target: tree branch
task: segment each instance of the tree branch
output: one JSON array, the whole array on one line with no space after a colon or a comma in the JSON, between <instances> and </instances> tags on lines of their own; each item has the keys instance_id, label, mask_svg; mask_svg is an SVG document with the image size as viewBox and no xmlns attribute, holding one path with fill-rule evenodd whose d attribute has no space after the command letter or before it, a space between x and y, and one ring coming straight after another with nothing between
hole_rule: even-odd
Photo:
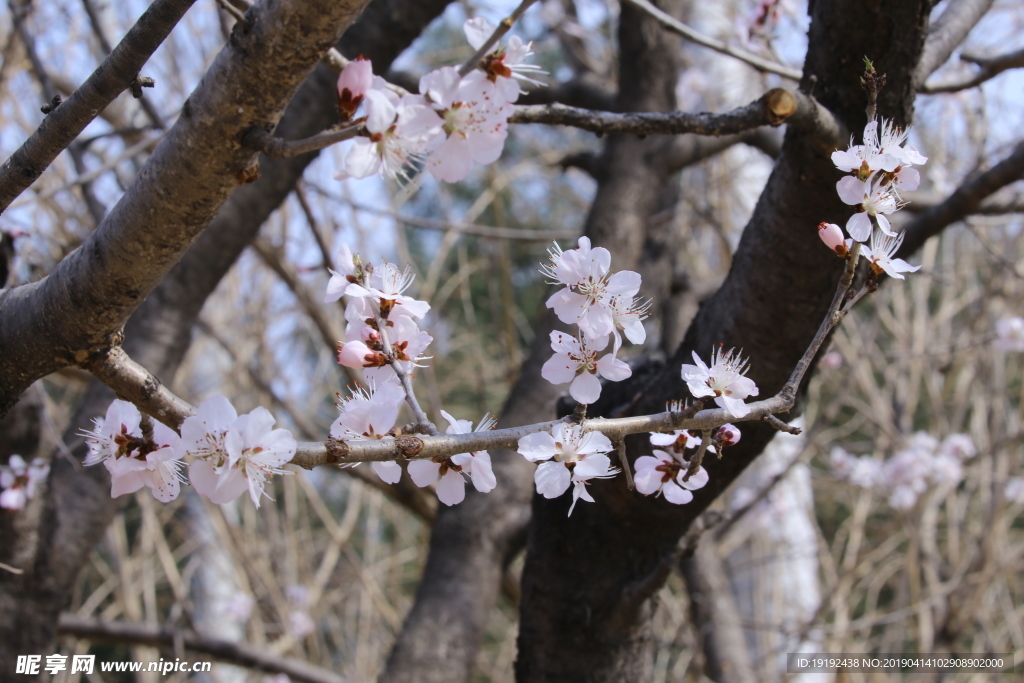
<instances>
[{"instance_id":1,"label":"tree branch","mask_svg":"<svg viewBox=\"0 0 1024 683\"><path fill-rule=\"evenodd\" d=\"M195 0L156 0L90 77L58 107L46 115L39 127L29 138L0 168L0 212L6 209L14 199L32 184L52 162L114 98L131 86L137 74Z\"/></svg>"},{"instance_id":2,"label":"tree branch","mask_svg":"<svg viewBox=\"0 0 1024 683\"><path fill-rule=\"evenodd\" d=\"M238 185L250 181L256 170L256 153L238 143L243 133L254 126L274 126L299 85L362 8L363 0L308 0L295 3L266 3L251 8L249 30L237 30L183 107L181 116L114 209L82 247L67 257L43 280L7 291L0 299L0 324L5 352L0 361L0 413L5 411L30 382L63 366L84 362L88 356L113 345L127 318L172 267Z\"/></svg>"},{"instance_id":3,"label":"tree branch","mask_svg":"<svg viewBox=\"0 0 1024 683\"><path fill-rule=\"evenodd\" d=\"M193 633L176 631L155 626L126 622L108 622L78 617L70 614L62 614L58 624L58 634L93 642L126 643L172 649L181 646L187 651L207 655L217 660L272 673L284 673L293 681L305 683L344 683L344 679L331 671L297 659L276 656L268 653L267 648L258 648L238 642L202 637Z\"/></svg>"},{"instance_id":4,"label":"tree branch","mask_svg":"<svg viewBox=\"0 0 1024 683\"><path fill-rule=\"evenodd\" d=\"M944 201L919 215L906 225L906 237L899 251L899 256L904 257L917 251L927 239L939 233L949 225L975 212L984 200L1003 187L1024 177L1024 141L1017 144L1012 153L990 169L966 181Z\"/></svg>"},{"instance_id":5,"label":"tree branch","mask_svg":"<svg viewBox=\"0 0 1024 683\"><path fill-rule=\"evenodd\" d=\"M255 127L246 132L243 138L243 144L253 150L262 152L272 158L294 157L323 149L345 140L355 137L365 129L361 121L342 128L324 131L314 136L300 140L288 141L277 138L263 128Z\"/></svg>"},{"instance_id":6,"label":"tree branch","mask_svg":"<svg viewBox=\"0 0 1024 683\"><path fill-rule=\"evenodd\" d=\"M798 82L802 76L801 71L769 61L743 50L729 46L725 43L700 33L659 9L646 0L622 0L625 2L650 15L668 29L698 44L720 53L737 59L762 72L773 73Z\"/></svg>"},{"instance_id":7,"label":"tree branch","mask_svg":"<svg viewBox=\"0 0 1024 683\"><path fill-rule=\"evenodd\" d=\"M928 77L944 64L993 4L993 0L959 0L947 4L942 14L930 27L923 50L912 77L912 87L920 92Z\"/></svg>"},{"instance_id":8,"label":"tree branch","mask_svg":"<svg viewBox=\"0 0 1024 683\"><path fill-rule=\"evenodd\" d=\"M841 126L829 112L812 98L800 92L776 88L749 104L724 113L650 112L616 113L583 109L559 104L518 106L509 123L536 123L571 126L602 134L607 133L645 135L659 134L674 135L688 133L720 136L740 133L768 125L774 126L786 122L803 129L816 132L829 140L842 139Z\"/></svg>"},{"instance_id":9,"label":"tree branch","mask_svg":"<svg viewBox=\"0 0 1024 683\"><path fill-rule=\"evenodd\" d=\"M955 92L975 87L1010 69L1024 67L1024 49L1013 52L989 58L961 55L961 60L976 64L980 69L972 76L960 79L953 79L936 83L926 83L920 88L919 92L927 94L946 93Z\"/></svg>"}]
</instances>

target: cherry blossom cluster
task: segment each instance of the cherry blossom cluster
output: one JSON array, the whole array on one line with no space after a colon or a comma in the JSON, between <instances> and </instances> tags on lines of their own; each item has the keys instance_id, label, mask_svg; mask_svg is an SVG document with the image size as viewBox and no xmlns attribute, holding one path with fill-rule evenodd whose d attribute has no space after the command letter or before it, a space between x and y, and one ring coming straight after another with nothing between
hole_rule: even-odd
<instances>
[{"instance_id":1,"label":"cherry blossom cluster","mask_svg":"<svg viewBox=\"0 0 1024 683\"><path fill-rule=\"evenodd\" d=\"M542 367L542 377L555 385L570 383L569 393L579 404L595 403L601 395L601 384L598 375L610 381L621 381L631 376L632 372L628 365L616 357L622 343L622 333L634 344L642 344L647 339L643 321L647 317L650 303L637 297L641 283L641 275L632 271L611 272L611 253L603 247L592 248L589 238L580 236L577 248L564 251L555 243L549 250L550 261L542 266L541 272L551 279L551 283L564 286L545 302L563 323L578 325L578 334L572 335L557 330L549 333L554 354ZM613 347L611 352L600 356L610 343Z\"/></svg>"},{"instance_id":2,"label":"cherry blossom cluster","mask_svg":"<svg viewBox=\"0 0 1024 683\"><path fill-rule=\"evenodd\" d=\"M395 426L401 406L409 397L400 383L396 368L410 377L433 338L415 323L429 311L429 304L404 294L414 279L413 273L385 261L377 268L365 263L346 246L341 247L325 296L326 303L338 301L344 295L349 298L345 307L346 341L339 343L338 363L349 367L361 369L370 388L355 388L348 399L338 400L339 416L331 426L330 438L340 440L393 439L398 433ZM416 460L409 463L407 472L417 486L427 487L437 483L438 499L447 505L457 504L465 498L466 476L478 491L486 493L494 489L496 484L487 450L428 460ZM496 422L486 415L474 430L471 421L457 419L442 411L449 424L447 434L491 430ZM402 468L396 461L372 463L374 470L383 481L393 484L401 480Z\"/></svg>"},{"instance_id":3,"label":"cherry blossom cluster","mask_svg":"<svg viewBox=\"0 0 1024 683\"><path fill-rule=\"evenodd\" d=\"M635 462L634 480L637 491L646 495L663 495L668 502L679 505L693 501L693 491L704 487L710 479L707 471L692 460L701 444L701 438L686 430L677 430L670 433L651 433L650 443L661 448L654 449L652 456L640 456ZM715 454L717 449L738 443L741 436L740 430L732 424L727 424L717 429L706 450ZM691 472L691 463L696 465Z\"/></svg>"},{"instance_id":4,"label":"cherry blossom cluster","mask_svg":"<svg viewBox=\"0 0 1024 683\"><path fill-rule=\"evenodd\" d=\"M890 120L871 121L865 126L862 145L851 144L848 149L835 151L831 157L837 168L850 174L838 181L836 188L841 200L856 209L845 226L850 239L845 239L839 225L823 222L818 227L819 235L828 247L844 258L849 254L854 242L862 243L861 252L868 260L873 274L877 276L883 273L898 279L904 279L903 273L917 271L921 266L911 266L895 256L906 234L894 232L887 217L905 205L901 193L917 189L921 174L912 166L924 164L928 160L911 146L903 146L909 131L898 129Z\"/></svg>"},{"instance_id":5,"label":"cherry blossom cluster","mask_svg":"<svg viewBox=\"0 0 1024 683\"><path fill-rule=\"evenodd\" d=\"M869 456L856 457L837 445L830 453L830 465L834 475L860 488L880 489L888 493L888 502L893 508L905 510L913 508L921 494L936 485L954 485L963 480L963 462L972 458L977 454L977 449L968 435L959 433L950 435L940 442L926 432L920 431L908 438L906 446L886 459Z\"/></svg>"},{"instance_id":6,"label":"cherry blossom cluster","mask_svg":"<svg viewBox=\"0 0 1024 683\"><path fill-rule=\"evenodd\" d=\"M50 466L45 460L37 458L28 463L18 454L14 454L9 457L7 465L0 465L0 507L9 510L23 510L28 500L35 496L39 487L49 474Z\"/></svg>"},{"instance_id":7,"label":"cherry blossom cluster","mask_svg":"<svg viewBox=\"0 0 1024 683\"><path fill-rule=\"evenodd\" d=\"M160 502L169 502L179 495L180 485L186 481L182 469L189 458L189 479L198 492L218 504L230 502L247 491L256 507L260 507L269 475L292 473L281 468L295 455L297 443L288 430L273 428L276 419L263 407L241 416L224 396L214 396L200 404L196 415L188 418L181 424L181 435L162 424L143 419L138 409L128 401L116 400L110 405L104 418L95 418L93 430L83 433L91 451L85 461L87 466L103 463L112 476L112 497L133 493L146 486Z\"/></svg>"},{"instance_id":8,"label":"cherry blossom cluster","mask_svg":"<svg viewBox=\"0 0 1024 683\"><path fill-rule=\"evenodd\" d=\"M514 110L513 104L522 92L518 82L538 83L530 76L545 73L536 66L526 63L533 45L512 35L507 46L487 55L479 68L463 76L457 67L446 66L424 75L419 82L420 94L401 94L380 77L373 75L370 60L355 59L345 67L338 80L338 104L343 120L351 119L361 105L364 111L366 135L355 140L347 152L338 179L363 178L376 174L390 179L407 178L408 169L420 165L434 177L447 182L455 182L466 177L475 164L488 165L500 157L507 134L507 122ZM475 49L481 48L495 30L485 18L467 20L463 28L468 40Z\"/></svg>"}]
</instances>

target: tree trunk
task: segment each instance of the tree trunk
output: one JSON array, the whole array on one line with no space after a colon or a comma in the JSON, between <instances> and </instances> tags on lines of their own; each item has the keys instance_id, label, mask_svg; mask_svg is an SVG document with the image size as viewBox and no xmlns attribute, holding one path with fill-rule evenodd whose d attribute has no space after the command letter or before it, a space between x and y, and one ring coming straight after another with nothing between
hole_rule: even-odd
<instances>
[{"instance_id":1,"label":"tree trunk","mask_svg":"<svg viewBox=\"0 0 1024 683\"><path fill-rule=\"evenodd\" d=\"M688 506L679 507L627 491L622 477L594 484L595 504L581 504L567 521L569 496L550 501L535 495L524 570L517 679L524 682L648 680L650 673L650 617L655 606L648 599L665 578L664 568L688 526L761 451L774 431L766 425L743 423L743 441L707 466L711 481ZM766 397L779 391L819 326L835 289L842 263L822 248L814 232L820 220L843 223L849 211L836 196L834 185L840 176L827 156L842 141L818 141L793 129L788 131L781 156L747 226L725 283L701 308L680 349L657 380L643 385L631 380L615 390L620 405L640 393L633 410L640 414L664 409L665 401L687 397L678 369L694 349L705 358L714 344L743 347L753 360L750 374ZM863 128L865 99L859 84L865 54L889 80L879 100L879 113L904 126L911 118L913 102L912 75L923 46L930 2L877 6L850 2L814 3L803 86L853 131ZM632 458L650 451L645 436L626 440ZM617 403L607 387L607 399L592 412L607 415Z\"/></svg>"}]
</instances>

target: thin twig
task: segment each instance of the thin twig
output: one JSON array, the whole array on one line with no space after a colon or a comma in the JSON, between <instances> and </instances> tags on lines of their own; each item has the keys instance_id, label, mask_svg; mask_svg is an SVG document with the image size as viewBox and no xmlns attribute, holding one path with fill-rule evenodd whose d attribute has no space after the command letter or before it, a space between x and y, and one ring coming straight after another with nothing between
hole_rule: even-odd
<instances>
[{"instance_id":1,"label":"thin twig","mask_svg":"<svg viewBox=\"0 0 1024 683\"><path fill-rule=\"evenodd\" d=\"M794 435L798 435L802 433L802 429L789 425L773 415L765 415L762 419L774 428L783 432Z\"/></svg>"},{"instance_id":2,"label":"thin twig","mask_svg":"<svg viewBox=\"0 0 1024 683\"><path fill-rule=\"evenodd\" d=\"M338 142L350 139L360 134L364 130L363 121L359 120L341 129L324 131L308 138L292 141L288 141L275 137L263 128L255 126L247 131L243 138L243 144L250 148L261 152L271 158L293 157L330 147Z\"/></svg>"},{"instance_id":3,"label":"thin twig","mask_svg":"<svg viewBox=\"0 0 1024 683\"><path fill-rule=\"evenodd\" d=\"M378 309L374 313L384 353L391 361L391 367L397 376L406 396L406 402L410 406L417 424L426 429L432 437L440 434L417 400L409 375L401 365L394 353L387 334L387 322L381 315Z\"/></svg>"},{"instance_id":4,"label":"thin twig","mask_svg":"<svg viewBox=\"0 0 1024 683\"><path fill-rule=\"evenodd\" d=\"M634 490L635 486L625 446L625 442L624 439L619 439L614 442L616 450L619 459L626 479L627 487L630 490Z\"/></svg>"},{"instance_id":5,"label":"thin twig","mask_svg":"<svg viewBox=\"0 0 1024 683\"><path fill-rule=\"evenodd\" d=\"M156 0L90 77L56 109L45 117L40 126L29 138L0 168L0 211L6 209L15 198L35 181L52 162L114 98L131 85L131 81L195 0Z\"/></svg>"},{"instance_id":6,"label":"thin twig","mask_svg":"<svg viewBox=\"0 0 1024 683\"><path fill-rule=\"evenodd\" d=\"M926 83L917 91L924 94L951 93L975 87L1010 69L1024 67L1024 48L1014 52L989 58L961 55L961 60L972 63L980 67L976 73L965 78L947 80L935 83Z\"/></svg>"},{"instance_id":7,"label":"thin twig","mask_svg":"<svg viewBox=\"0 0 1024 683\"><path fill-rule=\"evenodd\" d=\"M704 35L700 33L659 9L646 0L621 0L648 14L670 30L698 44L739 60L762 72L773 73L798 82L802 76L802 71L769 61L743 50L732 47L723 42Z\"/></svg>"},{"instance_id":8,"label":"thin twig","mask_svg":"<svg viewBox=\"0 0 1024 683\"><path fill-rule=\"evenodd\" d=\"M538 0L523 0L519 6L507 17L502 20L488 39L459 69L460 76L465 76L470 73L512 27L531 5L535 4Z\"/></svg>"}]
</instances>

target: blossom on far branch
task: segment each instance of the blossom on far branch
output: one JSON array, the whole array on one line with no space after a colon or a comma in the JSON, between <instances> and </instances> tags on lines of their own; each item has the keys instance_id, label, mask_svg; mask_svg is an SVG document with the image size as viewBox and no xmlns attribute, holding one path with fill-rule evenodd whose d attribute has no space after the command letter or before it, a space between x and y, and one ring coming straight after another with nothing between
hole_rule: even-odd
<instances>
[{"instance_id":1,"label":"blossom on far branch","mask_svg":"<svg viewBox=\"0 0 1024 683\"><path fill-rule=\"evenodd\" d=\"M995 327L996 333L994 344L997 349L1005 353L1018 352L1024 352L1024 318L1015 316L1000 318L996 323Z\"/></svg>"},{"instance_id":2,"label":"blossom on far branch","mask_svg":"<svg viewBox=\"0 0 1024 683\"><path fill-rule=\"evenodd\" d=\"M0 508L14 511L23 509L29 499L35 497L39 487L46 479L50 470L49 464L44 460L40 458L33 459L31 463L26 463L22 456L13 453L8 460L7 465L0 465Z\"/></svg>"},{"instance_id":3,"label":"blossom on far branch","mask_svg":"<svg viewBox=\"0 0 1024 683\"><path fill-rule=\"evenodd\" d=\"M142 415L135 406L127 401L115 400L110 405L104 418L94 418L94 429L83 433L91 451L83 463L88 467L102 462L111 475L111 498L118 497L148 487L156 499L162 502L169 502L177 497L184 479L180 471L182 463L177 450L181 440L178 434L161 423L152 423L152 433L148 438L142 434Z\"/></svg>"},{"instance_id":4,"label":"blossom on far branch","mask_svg":"<svg viewBox=\"0 0 1024 683\"><path fill-rule=\"evenodd\" d=\"M605 454L615 449L608 437L599 432L585 432L581 425L559 423L549 432L536 432L519 439L517 451L532 462L541 462L534 475L537 493L551 500L560 496L573 484L573 502L569 510L570 516L578 499L595 502L585 488L590 479L612 477L620 471L611 467L611 461Z\"/></svg>"},{"instance_id":5,"label":"blossom on far branch","mask_svg":"<svg viewBox=\"0 0 1024 683\"><path fill-rule=\"evenodd\" d=\"M725 352L720 344L713 352L711 359L711 366L706 365L694 351L692 355L696 365L683 364L681 370L682 377L687 383L688 389L695 398L714 397L716 405L730 412L735 417L745 417L751 410L744 402L745 398L759 395L759 389L753 381L745 376L750 366L734 348Z\"/></svg>"},{"instance_id":6,"label":"blossom on far branch","mask_svg":"<svg viewBox=\"0 0 1024 683\"><path fill-rule=\"evenodd\" d=\"M496 480L493 473L489 452L484 451L457 454L449 457L432 460L414 460L408 464L408 473L418 487L426 487L438 481L437 491L438 499L443 503L450 506L462 502L465 497L465 480L464 475L468 475L477 491L486 493L496 488ZM441 413L450 424L445 433L450 434L464 434L492 430L497 421L488 414L480 421L475 430L470 420L457 420L442 409Z\"/></svg>"},{"instance_id":7,"label":"blossom on far branch","mask_svg":"<svg viewBox=\"0 0 1024 683\"><path fill-rule=\"evenodd\" d=\"M542 367L541 373L542 377L553 384L557 385L571 382L569 391L573 399L580 403L591 404L597 401L601 393L601 385L598 374L611 381L621 381L631 376L632 372L626 363L616 358L614 352L599 358L599 354L608 346L609 339L608 335L595 339L589 339L583 336L577 338L559 331L552 331L550 335L552 349L556 352Z\"/></svg>"}]
</instances>

